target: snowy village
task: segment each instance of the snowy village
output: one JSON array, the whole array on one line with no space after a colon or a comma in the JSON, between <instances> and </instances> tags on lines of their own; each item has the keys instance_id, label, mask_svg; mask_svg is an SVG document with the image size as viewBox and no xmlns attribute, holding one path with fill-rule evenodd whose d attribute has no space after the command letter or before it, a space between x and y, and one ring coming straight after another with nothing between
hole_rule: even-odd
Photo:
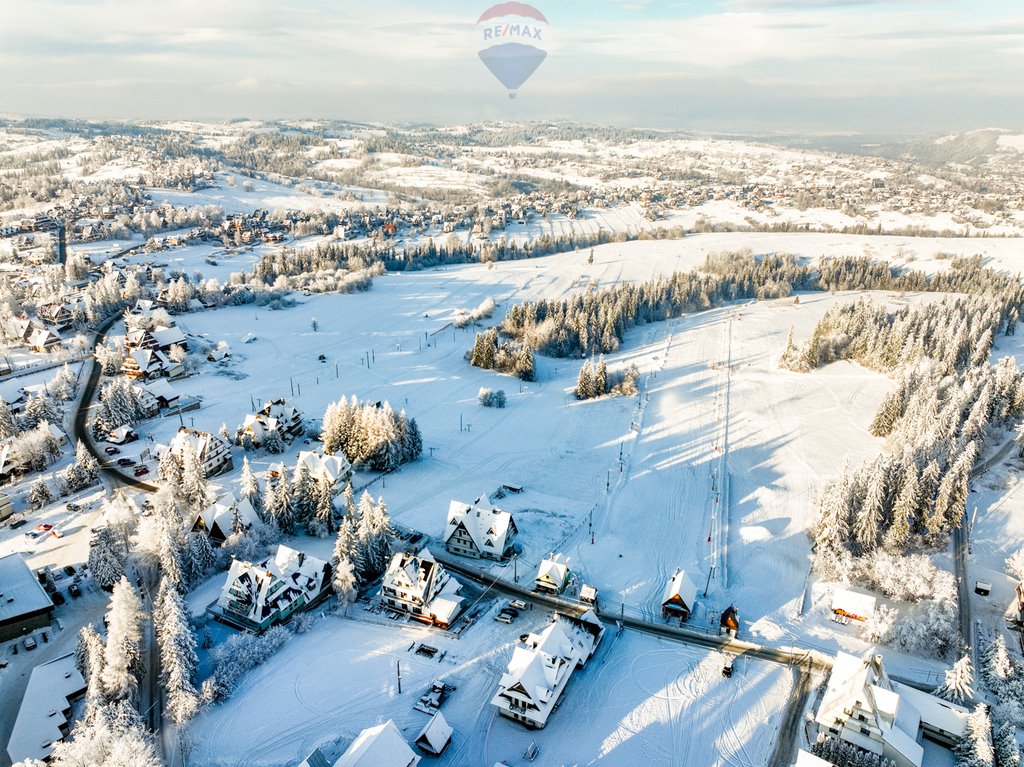
<instances>
[{"instance_id":1,"label":"snowy village","mask_svg":"<svg viewBox=\"0 0 1024 767\"><path fill-rule=\"evenodd\" d=\"M403 3L388 27L362 9L205 9L170 0L167 8L45 0L0 24L0 212L0 767L1012 767L1020 763L1024 729L1024 347L1017 333L1024 307L1024 116L996 105L1006 127L980 129L997 82L977 89L969 130L915 96L893 101L891 127L845 121L789 130L765 101L747 99L758 129L727 113L666 121L635 62L610 42L611 28L636 30L649 50L695 76L724 50L719 35L804 55L808 29L820 29L883 88L902 83L867 66L880 51L853 42L858 30L899 40L945 18L925 0L897 13L881 4L716 2L686 12L656 3L602 3L586 11L445 0L437 18ZM25 96L24 45L44 55L56 39L80 76L53 70ZM631 114L573 100L601 76ZM318 99L329 67L352 79L343 106ZM687 63L650 25L688 33L702 59ZM274 71L209 84L190 72L242 66ZM161 102L108 72L107 61L160 85ZM399 78L387 66L412 44L431 52ZM793 73L762 50L766 92ZM960 65L941 50L913 45L932 67ZM364 107L354 59L375 62ZM485 95L436 113L445 92ZM963 46L990 33L962 18ZM406 25L435 30L432 43L406 39ZM319 48L328 29L346 41L336 52ZM615 76L588 50L611 49ZM1014 33L1015 9L990 21ZM687 92L653 75L682 104ZM255 39L265 63L241 53Z\"/></svg>"}]
</instances>

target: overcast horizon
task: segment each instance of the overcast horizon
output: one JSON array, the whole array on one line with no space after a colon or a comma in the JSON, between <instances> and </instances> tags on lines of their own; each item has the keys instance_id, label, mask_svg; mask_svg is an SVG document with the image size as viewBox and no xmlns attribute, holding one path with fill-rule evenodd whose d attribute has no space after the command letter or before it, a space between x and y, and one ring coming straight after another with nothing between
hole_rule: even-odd
<instances>
[{"instance_id":1,"label":"overcast horizon","mask_svg":"<svg viewBox=\"0 0 1024 767\"><path fill-rule=\"evenodd\" d=\"M310 1L283 6L266 2L168 0L156 8L119 0L42 0L7 9L0 37L0 114L102 119L337 119L445 124L489 120L556 120L725 133L808 133L930 134L990 127L1024 130L1024 9L1006 0L993 0L981 12L962 0L709 0L700 3L629 0L534 2L551 23L542 43L550 55L513 101L477 57L477 18L491 3L442 0L428 9L404 0L377 6Z\"/></svg>"}]
</instances>

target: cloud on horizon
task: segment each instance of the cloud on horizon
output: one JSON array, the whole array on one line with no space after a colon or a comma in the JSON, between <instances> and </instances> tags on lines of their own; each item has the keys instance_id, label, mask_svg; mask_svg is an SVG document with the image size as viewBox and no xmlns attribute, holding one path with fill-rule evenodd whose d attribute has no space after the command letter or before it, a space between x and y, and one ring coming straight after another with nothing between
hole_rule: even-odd
<instances>
[{"instance_id":1,"label":"cloud on horizon","mask_svg":"<svg viewBox=\"0 0 1024 767\"><path fill-rule=\"evenodd\" d=\"M116 0L37 0L7 9L0 35L0 112L85 117L163 119L252 117L275 118L309 117L444 122L502 118L562 118L663 127L733 130L940 132L992 124L1024 129L1024 10L1012 2L991 0L982 13L965 0L632 0L535 2L550 19L549 58L513 103L476 58L475 20L488 3L442 0L428 8L408 0L393 0L384 13L379 6L309 0L284 6L261 0L166 0L158 5Z\"/></svg>"}]
</instances>

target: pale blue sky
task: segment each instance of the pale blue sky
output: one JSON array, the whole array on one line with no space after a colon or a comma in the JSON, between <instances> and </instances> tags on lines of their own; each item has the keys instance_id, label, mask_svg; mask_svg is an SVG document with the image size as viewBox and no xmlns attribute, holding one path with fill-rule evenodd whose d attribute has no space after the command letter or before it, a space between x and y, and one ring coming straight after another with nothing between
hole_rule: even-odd
<instances>
[{"instance_id":1,"label":"pale blue sky","mask_svg":"<svg viewBox=\"0 0 1024 767\"><path fill-rule=\"evenodd\" d=\"M280 3L250 0L6 0L0 30L0 113L110 118L279 118L316 117L449 123L485 119L575 119L590 122L714 131L835 131L936 133L981 127L1024 128L1024 4L1017 0L622 0L535 2L552 23L545 41L551 55L512 103L476 57L475 21L489 2L388 0L362 4L339 0Z\"/></svg>"}]
</instances>

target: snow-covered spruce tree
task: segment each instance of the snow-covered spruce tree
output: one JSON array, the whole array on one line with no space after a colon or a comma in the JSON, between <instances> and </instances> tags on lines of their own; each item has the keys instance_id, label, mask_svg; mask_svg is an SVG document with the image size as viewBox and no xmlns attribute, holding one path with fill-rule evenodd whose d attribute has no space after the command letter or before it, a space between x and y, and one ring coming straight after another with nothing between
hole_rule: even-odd
<instances>
[{"instance_id":1,"label":"snow-covered spruce tree","mask_svg":"<svg viewBox=\"0 0 1024 767\"><path fill-rule=\"evenodd\" d=\"M164 450L160 456L158 473L161 479L167 485L172 488L181 488L184 474L184 469L182 460L175 454L168 450Z\"/></svg>"},{"instance_id":2,"label":"snow-covered spruce tree","mask_svg":"<svg viewBox=\"0 0 1024 767\"><path fill-rule=\"evenodd\" d=\"M188 587L193 587L200 583L214 565L216 560L216 555L206 533L199 531L187 533L186 543L182 550L182 568L184 580Z\"/></svg>"},{"instance_id":3,"label":"snow-covered spruce tree","mask_svg":"<svg viewBox=\"0 0 1024 767\"><path fill-rule=\"evenodd\" d=\"M1011 722L1005 721L998 724L994 729L993 740L995 763L998 767L1017 767L1021 761L1020 749L1016 737L1016 726Z\"/></svg>"},{"instance_id":4,"label":"snow-covered spruce tree","mask_svg":"<svg viewBox=\"0 0 1024 767\"><path fill-rule=\"evenodd\" d=\"M343 609L355 601L358 594L358 585L353 564L347 558L341 557L334 566L332 585L338 599L339 607Z\"/></svg>"},{"instance_id":5,"label":"snow-covered spruce tree","mask_svg":"<svg viewBox=\"0 0 1024 767\"><path fill-rule=\"evenodd\" d=\"M376 507L368 491L364 490L357 507L356 522L357 556L350 561L359 563L361 567L359 574L361 582L370 580L377 575L376 567L377 563L374 554L375 550L377 526L375 519Z\"/></svg>"},{"instance_id":6,"label":"snow-covered spruce tree","mask_svg":"<svg viewBox=\"0 0 1024 767\"><path fill-rule=\"evenodd\" d=\"M314 497L315 501L313 513L313 521L311 534L321 537L330 537L334 535L336 530L333 482L325 475L318 478L314 484Z\"/></svg>"},{"instance_id":7,"label":"snow-covered spruce tree","mask_svg":"<svg viewBox=\"0 0 1024 767\"><path fill-rule=\"evenodd\" d=\"M267 433L262 446L269 454L275 455L285 453L286 447L277 428L271 428Z\"/></svg>"},{"instance_id":8,"label":"snow-covered spruce tree","mask_svg":"<svg viewBox=\"0 0 1024 767\"><path fill-rule=\"evenodd\" d=\"M954 750L958 767L995 767L995 757L992 742L992 728L988 713L984 704L979 703L968 718L966 735L959 741Z\"/></svg>"},{"instance_id":9,"label":"snow-covered spruce tree","mask_svg":"<svg viewBox=\"0 0 1024 767\"><path fill-rule=\"evenodd\" d=\"M1019 549L1006 559L1005 564L1006 571L1018 581L1024 581L1024 548Z\"/></svg>"},{"instance_id":10,"label":"snow-covered spruce tree","mask_svg":"<svg viewBox=\"0 0 1024 767\"><path fill-rule=\"evenodd\" d=\"M26 497L27 503L34 509L39 509L51 503L54 499L46 481L42 478L38 478L32 485Z\"/></svg>"},{"instance_id":11,"label":"snow-covered spruce tree","mask_svg":"<svg viewBox=\"0 0 1024 767\"><path fill-rule=\"evenodd\" d=\"M316 506L315 485L306 464L299 464L294 473L290 492L292 509L292 515L296 524L303 527L312 534L311 527L315 526L315 510Z\"/></svg>"},{"instance_id":12,"label":"snow-covered spruce tree","mask_svg":"<svg viewBox=\"0 0 1024 767\"><path fill-rule=\"evenodd\" d=\"M970 654L966 654L955 663L952 668L946 671L944 682L932 693L943 699L961 705L973 698L973 685L974 679L973 668Z\"/></svg>"},{"instance_id":13,"label":"snow-covered spruce tree","mask_svg":"<svg viewBox=\"0 0 1024 767\"><path fill-rule=\"evenodd\" d=\"M71 739L54 744L52 756L49 761L51 767L142 767L163 767L163 763L157 753L151 738L146 732L137 713L124 702L104 707L84 719L74 728Z\"/></svg>"},{"instance_id":14,"label":"snow-covered spruce tree","mask_svg":"<svg viewBox=\"0 0 1024 767\"><path fill-rule=\"evenodd\" d=\"M363 559L361 555L359 539L354 520L354 515L349 514L344 517L339 525L332 556L332 564L337 573L341 561L347 561L351 565L358 584L358 575L363 569Z\"/></svg>"},{"instance_id":15,"label":"snow-covered spruce tree","mask_svg":"<svg viewBox=\"0 0 1024 767\"><path fill-rule=\"evenodd\" d=\"M265 511L268 522L284 533L289 535L294 532L295 522L291 498L291 486L288 480L284 464L277 465L278 478L272 484L265 500Z\"/></svg>"},{"instance_id":16,"label":"snow-covered spruce tree","mask_svg":"<svg viewBox=\"0 0 1024 767\"><path fill-rule=\"evenodd\" d=\"M1010 656L1003 635L998 635L996 639L986 644L980 658L981 666L981 675L987 687L999 698L1003 697L1010 681L1015 675L1015 669L1013 661Z\"/></svg>"},{"instance_id":17,"label":"snow-covered spruce tree","mask_svg":"<svg viewBox=\"0 0 1024 767\"><path fill-rule=\"evenodd\" d=\"M89 570L97 584L104 590L111 591L116 583L124 576L124 549L117 541L113 532L109 527L94 530L90 544L88 563Z\"/></svg>"},{"instance_id":18,"label":"snow-covered spruce tree","mask_svg":"<svg viewBox=\"0 0 1024 767\"><path fill-rule=\"evenodd\" d=\"M7 402L0 396L0 439L6 439L17 435L17 430L14 420Z\"/></svg>"},{"instance_id":19,"label":"snow-covered spruce tree","mask_svg":"<svg viewBox=\"0 0 1024 767\"><path fill-rule=\"evenodd\" d=\"M102 681L106 697L112 701L134 699L138 686L142 663L140 649L142 612L140 602L127 578L123 576L114 586L108 610L106 614L107 634Z\"/></svg>"},{"instance_id":20,"label":"snow-covered spruce tree","mask_svg":"<svg viewBox=\"0 0 1024 767\"><path fill-rule=\"evenodd\" d=\"M577 399L584 400L595 397L594 369L590 359L584 361L579 372L575 392Z\"/></svg>"},{"instance_id":21,"label":"snow-covered spruce tree","mask_svg":"<svg viewBox=\"0 0 1024 767\"><path fill-rule=\"evenodd\" d=\"M198 455L190 450L185 453L182 463L183 467L181 489L181 497L189 511L199 511L208 507L213 503L214 498Z\"/></svg>"},{"instance_id":22,"label":"snow-covered spruce tree","mask_svg":"<svg viewBox=\"0 0 1024 767\"><path fill-rule=\"evenodd\" d=\"M154 617L161 658L161 677L167 697L167 708L170 718L180 726L189 721L198 710L198 699L195 683L198 661L195 638L184 602L175 585L165 577L161 582Z\"/></svg>"},{"instance_id":23,"label":"snow-covered spruce tree","mask_svg":"<svg viewBox=\"0 0 1024 767\"><path fill-rule=\"evenodd\" d=\"M76 666L86 683L85 715L88 717L95 714L96 710L107 703L101 678L104 666L105 645L103 639L91 624L80 630L78 643L75 654L75 660Z\"/></svg>"},{"instance_id":24,"label":"snow-covered spruce tree","mask_svg":"<svg viewBox=\"0 0 1024 767\"><path fill-rule=\"evenodd\" d=\"M255 511L262 516L263 508L263 494L258 481L249 464L248 457L243 457L243 464L239 484L241 497L249 501Z\"/></svg>"},{"instance_id":25,"label":"snow-covered spruce tree","mask_svg":"<svg viewBox=\"0 0 1024 767\"><path fill-rule=\"evenodd\" d=\"M180 533L180 526L174 525L173 520L161 516L158 520L158 552L161 575L178 589L184 590L187 586L182 560L181 551L182 545Z\"/></svg>"}]
</instances>

